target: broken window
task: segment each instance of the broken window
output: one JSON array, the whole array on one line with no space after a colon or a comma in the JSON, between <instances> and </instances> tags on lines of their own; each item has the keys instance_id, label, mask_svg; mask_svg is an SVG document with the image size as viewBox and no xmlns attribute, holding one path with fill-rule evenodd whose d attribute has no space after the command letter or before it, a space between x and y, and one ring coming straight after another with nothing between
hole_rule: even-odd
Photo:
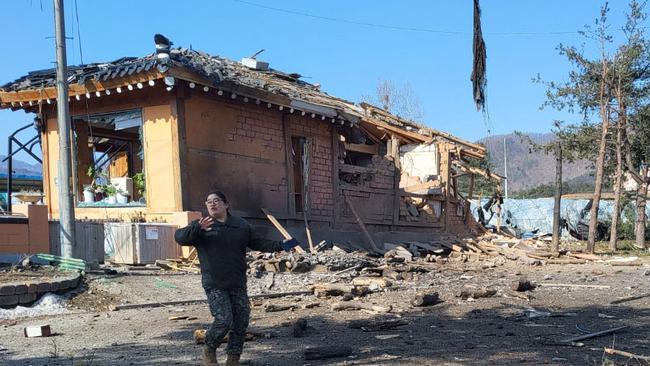
<instances>
[{"instance_id":1,"label":"broken window","mask_svg":"<svg viewBox=\"0 0 650 366\"><path fill-rule=\"evenodd\" d=\"M111 113L75 116L73 122L76 138L76 154L79 181L84 190L84 203L93 203L98 201L111 204L116 203L112 197L117 197L122 204L141 200L144 188L139 186L143 181L143 164L144 156L142 140L142 113L140 109ZM86 191L92 191L94 195L86 194ZM134 188L134 177L138 186Z\"/></svg>"},{"instance_id":2,"label":"broken window","mask_svg":"<svg viewBox=\"0 0 650 366\"><path fill-rule=\"evenodd\" d=\"M346 127L339 129L339 139L343 148L341 149L341 158L345 164L366 167L371 167L373 164L373 156L379 154L379 146L362 131L358 128Z\"/></svg>"},{"instance_id":3,"label":"broken window","mask_svg":"<svg viewBox=\"0 0 650 366\"><path fill-rule=\"evenodd\" d=\"M377 169L377 159L380 153L380 144L378 144L360 129L346 126L342 126L337 132L338 140L340 145L339 150L339 160L341 164L339 166L339 181L355 185L364 185L373 180L373 175Z\"/></svg>"}]
</instances>

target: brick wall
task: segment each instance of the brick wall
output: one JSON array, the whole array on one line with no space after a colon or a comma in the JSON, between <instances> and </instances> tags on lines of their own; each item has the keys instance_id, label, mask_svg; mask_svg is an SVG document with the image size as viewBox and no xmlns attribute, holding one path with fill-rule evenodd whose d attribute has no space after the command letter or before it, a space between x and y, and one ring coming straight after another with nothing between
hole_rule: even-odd
<instances>
[{"instance_id":1,"label":"brick wall","mask_svg":"<svg viewBox=\"0 0 650 366\"><path fill-rule=\"evenodd\" d=\"M359 173L356 183L348 183L342 178L340 185L342 193L349 197L356 210L362 219L367 223L384 224L390 225L393 221L394 195L394 179L395 169L392 161L385 157L380 155L375 155L372 159L372 164L367 167L368 173ZM343 204L340 207L342 216L351 220L354 220L353 214L347 205ZM355 176L355 173L343 173L344 176Z\"/></svg>"},{"instance_id":2,"label":"brick wall","mask_svg":"<svg viewBox=\"0 0 650 366\"><path fill-rule=\"evenodd\" d=\"M260 148L260 153L254 151L252 156L260 156L268 151L279 152L284 151L284 138L282 120L278 113L260 108L251 109L240 106L237 110L237 122L234 128L226 132L226 138L237 143L250 144Z\"/></svg>"},{"instance_id":3,"label":"brick wall","mask_svg":"<svg viewBox=\"0 0 650 366\"><path fill-rule=\"evenodd\" d=\"M333 212L332 171L331 172L332 165L331 134L332 128L330 123L308 117L296 116L292 115L289 119L290 129L291 136L303 136L311 138L312 143L310 180L309 185L310 211L311 217L325 217L332 218Z\"/></svg>"},{"instance_id":4,"label":"brick wall","mask_svg":"<svg viewBox=\"0 0 650 366\"><path fill-rule=\"evenodd\" d=\"M188 190L188 210L204 210L205 192L214 189L221 189L227 194L234 213L250 217L261 216L260 207L265 207L277 215L284 216L287 211L287 198L284 139L281 112L252 102L246 103L240 100L207 97L195 92L185 102L186 168L188 172L184 188Z\"/></svg>"},{"instance_id":5,"label":"brick wall","mask_svg":"<svg viewBox=\"0 0 650 366\"><path fill-rule=\"evenodd\" d=\"M279 111L277 106L268 109L266 104L257 105L253 102L204 97L200 93L185 101L185 119L190 177L190 209L203 209L204 192L213 188L221 188L232 197L235 211L245 215L259 216L259 207L265 207L277 215L283 216L288 213L288 189L286 179L286 156L283 117L287 110ZM297 113L288 115L289 135L309 137L313 140L310 181L310 212L312 217L331 219L333 212L333 204L331 174L331 123L301 115ZM212 167L212 171L206 171L205 167Z\"/></svg>"}]
</instances>

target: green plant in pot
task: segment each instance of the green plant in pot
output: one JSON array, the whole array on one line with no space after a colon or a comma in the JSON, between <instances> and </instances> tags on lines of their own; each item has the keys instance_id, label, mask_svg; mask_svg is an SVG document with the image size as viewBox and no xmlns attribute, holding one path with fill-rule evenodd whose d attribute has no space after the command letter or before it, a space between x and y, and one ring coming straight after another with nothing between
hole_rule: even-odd
<instances>
[{"instance_id":1,"label":"green plant in pot","mask_svg":"<svg viewBox=\"0 0 650 366\"><path fill-rule=\"evenodd\" d=\"M104 189L104 192L107 197L107 202L110 203L116 203L116 196L118 192L118 191L117 187L111 184L107 184Z\"/></svg>"},{"instance_id":2,"label":"green plant in pot","mask_svg":"<svg viewBox=\"0 0 650 366\"><path fill-rule=\"evenodd\" d=\"M145 176L143 172L142 172L135 174L132 179L136 190L141 202L145 202L145 197L146 187Z\"/></svg>"},{"instance_id":3,"label":"green plant in pot","mask_svg":"<svg viewBox=\"0 0 650 366\"><path fill-rule=\"evenodd\" d=\"M86 175L91 178L91 183L88 185L84 185L84 201L87 202L99 201L103 200L106 196L107 179L107 175L104 171L99 170L94 166L89 166L87 170ZM94 195L94 200L90 200L91 191Z\"/></svg>"},{"instance_id":4,"label":"green plant in pot","mask_svg":"<svg viewBox=\"0 0 650 366\"><path fill-rule=\"evenodd\" d=\"M88 203L95 202L96 195L97 191L97 184L96 180L99 173L94 166L90 165L87 170L86 174L91 180L90 184L84 184L83 188L83 192L84 202Z\"/></svg>"}]
</instances>

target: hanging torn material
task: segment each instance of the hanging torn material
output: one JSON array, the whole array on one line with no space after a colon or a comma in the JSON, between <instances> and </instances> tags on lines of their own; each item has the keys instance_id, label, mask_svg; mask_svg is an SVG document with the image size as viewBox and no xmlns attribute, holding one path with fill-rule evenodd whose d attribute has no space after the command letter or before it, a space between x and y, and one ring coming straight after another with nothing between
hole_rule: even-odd
<instances>
[{"instance_id":1,"label":"hanging torn material","mask_svg":"<svg viewBox=\"0 0 650 366\"><path fill-rule=\"evenodd\" d=\"M486 77L486 50L481 28L481 12L479 4L479 0L474 0L474 7L473 52L473 68L471 78L473 89L473 98L478 110L485 112L485 102L486 104L485 91L487 82Z\"/></svg>"}]
</instances>

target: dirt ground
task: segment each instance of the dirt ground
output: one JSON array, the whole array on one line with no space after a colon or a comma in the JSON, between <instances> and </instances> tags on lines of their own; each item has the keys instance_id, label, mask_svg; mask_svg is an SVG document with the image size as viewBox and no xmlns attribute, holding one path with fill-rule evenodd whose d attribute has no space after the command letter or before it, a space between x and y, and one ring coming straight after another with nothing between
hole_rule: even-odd
<instances>
[{"instance_id":1,"label":"dirt ground","mask_svg":"<svg viewBox=\"0 0 650 366\"><path fill-rule=\"evenodd\" d=\"M241 364L254 365L539 365L638 365L646 362L615 355L605 355L602 348L610 347L640 355L650 355L650 295L611 306L613 300L650 293L650 262L646 256L640 266L612 266L600 263L533 266L511 261L489 268L478 263L425 264L430 272L417 274L410 280L393 282L391 287L370 294L357 301L393 307L388 314L374 314L362 311L334 311L329 307L341 298L322 299L309 295L253 300L250 331L257 336L246 344ZM206 303L113 311L109 310L110 305L204 299L199 275L157 270L118 270L118 274L89 274L83 287L70 302L69 312L61 315L0 321L0 365L200 365L201 346L194 343L193 330L207 326L211 319ZM311 284L319 282L349 283L350 274L312 273L267 273L249 277L249 294L308 290ZM353 353L350 357L308 361L303 358L305 347L343 345L352 347ZM367 331L348 328L348 321L354 319L371 319L376 321L396 318L406 321L407 325L380 331ZM488 298L462 299L456 296L464 284L497 289L496 295ZM441 301L433 306L417 308L408 304L415 292L438 292ZM619 332L570 344L559 343L562 339L619 326L628 326ZM47 338L25 338L22 331L26 325L49 324L55 335ZM538 284L537 289L515 296L509 287L513 281L524 277ZM305 335L299 338L293 336L293 322L305 318L309 326ZM267 304L295 304L296 309L277 312L265 312ZM576 287L555 287L558 284L580 285ZM319 303L311 309L301 305ZM188 316L179 320L169 320L176 316ZM226 357L220 347L220 360Z\"/></svg>"}]
</instances>

